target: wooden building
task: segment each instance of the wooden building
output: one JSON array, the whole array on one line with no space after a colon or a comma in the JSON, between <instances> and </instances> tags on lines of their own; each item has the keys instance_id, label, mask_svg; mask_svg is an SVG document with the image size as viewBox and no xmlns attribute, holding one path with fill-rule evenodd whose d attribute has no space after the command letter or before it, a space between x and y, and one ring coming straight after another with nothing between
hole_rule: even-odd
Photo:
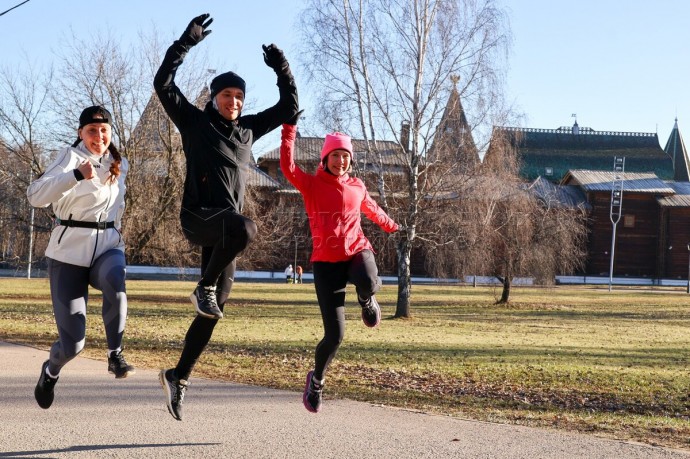
<instances>
[{"instance_id":1,"label":"wooden building","mask_svg":"<svg viewBox=\"0 0 690 459\"><path fill-rule=\"evenodd\" d=\"M617 276L647 277L656 278L663 276L661 261L662 247L668 236L661 231L661 209L658 199L673 195L676 191L665 182L652 173L639 173L631 172L623 174L623 190L622 215L616 227L616 235L613 274ZM590 207L590 232L588 242L588 258L585 271L586 275L608 275L610 270L613 226L610 215L612 191L615 173L606 171L572 170L567 173L562 182L566 186L577 186L583 193L587 203Z\"/></svg>"},{"instance_id":2,"label":"wooden building","mask_svg":"<svg viewBox=\"0 0 690 459\"><path fill-rule=\"evenodd\" d=\"M660 244L659 255L659 278L682 279L690 278L690 182L668 182L669 186L674 189L675 193L658 199L660 210L660 234L665 235Z\"/></svg>"},{"instance_id":3,"label":"wooden building","mask_svg":"<svg viewBox=\"0 0 690 459\"><path fill-rule=\"evenodd\" d=\"M615 157L624 157L622 216L616 228L613 276L684 279L689 277L690 235L690 162L680 133L676 124L663 150L660 146L657 134L647 133L596 131L589 128L579 128L576 121L572 128L545 129L497 128L502 135L507 135L518 154L521 176L531 182L530 189L538 195L558 195L563 205L585 205L589 212L588 257L584 274L595 276L609 276L613 230L610 213L614 177L613 166Z\"/></svg>"}]
</instances>

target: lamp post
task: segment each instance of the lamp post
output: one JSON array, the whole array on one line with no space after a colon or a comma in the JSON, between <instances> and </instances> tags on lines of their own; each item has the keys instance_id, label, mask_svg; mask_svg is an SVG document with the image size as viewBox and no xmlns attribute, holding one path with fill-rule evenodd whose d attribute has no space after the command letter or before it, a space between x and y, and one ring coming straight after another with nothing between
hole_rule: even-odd
<instances>
[{"instance_id":1,"label":"lamp post","mask_svg":"<svg viewBox=\"0 0 690 459\"><path fill-rule=\"evenodd\" d=\"M688 280L686 293L689 293L690 295L690 243L688 243L687 247L689 255L688 266Z\"/></svg>"},{"instance_id":2,"label":"lamp post","mask_svg":"<svg viewBox=\"0 0 690 459\"><path fill-rule=\"evenodd\" d=\"M614 157L614 178L611 190L610 215L610 219L612 223L612 229L611 250L609 276L609 293L612 289L616 233L617 226L622 214L622 207L624 183L624 177L625 157Z\"/></svg>"},{"instance_id":3,"label":"lamp post","mask_svg":"<svg viewBox=\"0 0 690 459\"><path fill-rule=\"evenodd\" d=\"M31 280L32 259L33 247L34 225L34 207L30 205L29 237L28 257L27 268L27 278ZM29 170L29 179L28 181L30 184L33 178L33 173L31 167Z\"/></svg>"},{"instance_id":4,"label":"lamp post","mask_svg":"<svg viewBox=\"0 0 690 459\"><path fill-rule=\"evenodd\" d=\"M32 260L33 244L34 212L34 208L32 205L30 211L29 235L28 259L27 266L27 279L31 279Z\"/></svg>"},{"instance_id":5,"label":"lamp post","mask_svg":"<svg viewBox=\"0 0 690 459\"><path fill-rule=\"evenodd\" d=\"M298 236L296 235L294 236L295 242L294 263L293 268L294 266L293 273L293 284L295 284L297 279L297 256L298 240ZM690 248L690 243L689 246Z\"/></svg>"}]
</instances>

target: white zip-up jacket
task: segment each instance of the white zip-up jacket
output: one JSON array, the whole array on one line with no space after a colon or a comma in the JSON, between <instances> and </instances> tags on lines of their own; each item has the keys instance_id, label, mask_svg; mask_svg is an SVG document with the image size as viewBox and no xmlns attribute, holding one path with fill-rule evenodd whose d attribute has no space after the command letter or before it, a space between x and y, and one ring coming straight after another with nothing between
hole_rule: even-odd
<instances>
[{"instance_id":1,"label":"white zip-up jacket","mask_svg":"<svg viewBox=\"0 0 690 459\"><path fill-rule=\"evenodd\" d=\"M59 152L56 160L49 166L41 177L30 184L27 190L27 198L33 207L47 207L52 204L54 214L58 219L88 222L107 222L114 221L114 228L96 229L56 225L53 229L45 255L55 260L79 266L90 267L97 258L108 250L115 248L124 251L124 241L120 233L122 216L125 208L125 180L129 165L125 158L121 159L120 174L117 180L111 183L106 181L110 176L109 169L113 159L110 152L106 152L102 157L91 153L81 142L77 147L68 147ZM74 171L84 160L88 160L94 165L95 175L92 179L79 181L75 178Z\"/></svg>"}]
</instances>

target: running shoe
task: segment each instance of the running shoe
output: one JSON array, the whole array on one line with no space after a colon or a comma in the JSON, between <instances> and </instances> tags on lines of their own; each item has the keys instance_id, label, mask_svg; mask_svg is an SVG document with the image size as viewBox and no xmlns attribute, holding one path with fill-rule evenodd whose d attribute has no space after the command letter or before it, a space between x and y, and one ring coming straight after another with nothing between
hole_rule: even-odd
<instances>
[{"instance_id":1,"label":"running shoe","mask_svg":"<svg viewBox=\"0 0 690 459\"><path fill-rule=\"evenodd\" d=\"M365 300L358 297L358 301L362 308L361 315L363 321L366 326L372 328L376 327L380 324L381 318L381 312L380 307L374 295Z\"/></svg>"},{"instance_id":2,"label":"running shoe","mask_svg":"<svg viewBox=\"0 0 690 459\"><path fill-rule=\"evenodd\" d=\"M173 373L173 369L166 370L161 370L159 374L159 379L166 397L166 405L170 414L178 421L182 421L182 413L184 397L189 384L186 380L176 378Z\"/></svg>"},{"instance_id":3,"label":"running shoe","mask_svg":"<svg viewBox=\"0 0 690 459\"><path fill-rule=\"evenodd\" d=\"M121 351L119 352L112 352L108 359L108 372L115 375L116 379L125 378L136 373L135 368L127 363Z\"/></svg>"},{"instance_id":4,"label":"running shoe","mask_svg":"<svg viewBox=\"0 0 690 459\"><path fill-rule=\"evenodd\" d=\"M214 319L220 319L223 317L223 313L218 306L216 296L216 286L206 286L198 285L190 297L190 298L195 307L198 314L204 317Z\"/></svg>"},{"instance_id":5,"label":"running shoe","mask_svg":"<svg viewBox=\"0 0 690 459\"><path fill-rule=\"evenodd\" d=\"M308 411L315 413L319 412L321 405L323 385L315 383L313 379L313 371L309 371L307 375L305 388L303 396L303 404Z\"/></svg>"},{"instance_id":6,"label":"running shoe","mask_svg":"<svg viewBox=\"0 0 690 459\"><path fill-rule=\"evenodd\" d=\"M35 398L39 406L44 409L48 409L52 405L54 398L54 387L59 377L54 378L50 377L46 372L49 362L47 359L43 364L38 382L35 388Z\"/></svg>"}]
</instances>

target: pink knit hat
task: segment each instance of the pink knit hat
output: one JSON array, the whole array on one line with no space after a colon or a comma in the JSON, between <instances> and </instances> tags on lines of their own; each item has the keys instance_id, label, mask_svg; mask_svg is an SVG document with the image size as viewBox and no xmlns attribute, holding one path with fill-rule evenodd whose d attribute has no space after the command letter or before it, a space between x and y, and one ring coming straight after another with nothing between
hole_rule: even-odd
<instances>
[{"instance_id":1,"label":"pink knit hat","mask_svg":"<svg viewBox=\"0 0 690 459\"><path fill-rule=\"evenodd\" d=\"M321 152L321 161L331 152L337 149L347 150L350 154L352 161L354 158L352 146L351 139L348 135L338 132L334 132L326 135L324 143Z\"/></svg>"}]
</instances>

